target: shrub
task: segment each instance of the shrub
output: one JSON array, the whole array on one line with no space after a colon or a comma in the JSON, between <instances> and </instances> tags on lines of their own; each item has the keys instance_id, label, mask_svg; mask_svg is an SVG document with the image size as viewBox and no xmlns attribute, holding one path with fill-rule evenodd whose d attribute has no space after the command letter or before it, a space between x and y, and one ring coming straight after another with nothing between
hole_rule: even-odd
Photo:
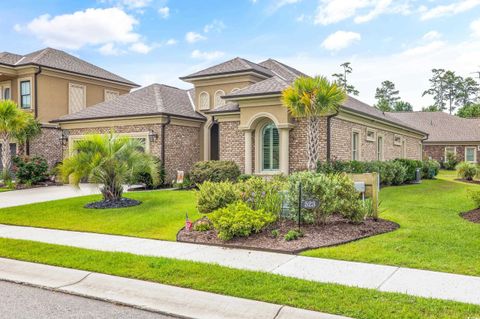
<instances>
[{"instance_id":1,"label":"shrub","mask_svg":"<svg viewBox=\"0 0 480 319\"><path fill-rule=\"evenodd\" d=\"M353 181L345 174L317 174L310 172L300 172L290 176L289 183L288 199L290 207L292 207L291 218L295 219L297 215L299 183L302 183L302 199L317 199L320 205L315 209L310 210L302 209L301 214L303 221L310 223L322 224L326 222L327 218L335 213L338 213L352 220L356 220L359 218L355 214L359 213L358 207L358 201L359 195L356 191L353 185Z\"/></svg>"},{"instance_id":2,"label":"shrub","mask_svg":"<svg viewBox=\"0 0 480 319\"><path fill-rule=\"evenodd\" d=\"M285 240L288 241L296 240L300 238L301 237L303 237L303 232L302 234L301 230L290 230L284 237Z\"/></svg>"},{"instance_id":3,"label":"shrub","mask_svg":"<svg viewBox=\"0 0 480 319\"><path fill-rule=\"evenodd\" d=\"M229 240L235 237L247 237L253 233L257 233L262 230L262 229L276 220L276 216L274 214L268 213L263 210L254 210L245 203L240 201L232 203L225 207L217 210L211 214L209 218L218 233L218 238L225 240Z\"/></svg>"},{"instance_id":4,"label":"shrub","mask_svg":"<svg viewBox=\"0 0 480 319\"><path fill-rule=\"evenodd\" d=\"M448 152L446 156L446 160L442 163L444 169L449 170L454 170L459 162L458 157L456 154L449 152Z\"/></svg>"},{"instance_id":5,"label":"shrub","mask_svg":"<svg viewBox=\"0 0 480 319\"><path fill-rule=\"evenodd\" d=\"M400 163L406 169L405 180L407 182L411 182L416 180L416 170L422 168L422 161L417 160L405 159L395 159L394 162Z\"/></svg>"},{"instance_id":6,"label":"shrub","mask_svg":"<svg viewBox=\"0 0 480 319\"><path fill-rule=\"evenodd\" d=\"M32 185L37 184L47 179L48 166L47 162L44 158L37 156L31 157L25 156L20 157L15 157L13 161L14 165L13 170L18 182L22 184Z\"/></svg>"},{"instance_id":7,"label":"shrub","mask_svg":"<svg viewBox=\"0 0 480 319\"><path fill-rule=\"evenodd\" d=\"M262 209L267 212L279 215L281 208L283 199L280 192L286 187L284 182L278 179L274 179L269 181L259 177L252 177L244 182L236 184L241 194L241 199L253 209Z\"/></svg>"},{"instance_id":8,"label":"shrub","mask_svg":"<svg viewBox=\"0 0 480 319\"><path fill-rule=\"evenodd\" d=\"M202 162L197 162L192 169L190 173L190 177L193 183L199 185L206 181L217 182L221 182L225 181L236 182L240 174L240 170L238 166L235 162L231 161L204 161Z\"/></svg>"},{"instance_id":9,"label":"shrub","mask_svg":"<svg viewBox=\"0 0 480 319\"><path fill-rule=\"evenodd\" d=\"M246 181L254 176L255 175L245 174L241 174L240 176L239 174L238 181L238 182L242 182Z\"/></svg>"},{"instance_id":10,"label":"shrub","mask_svg":"<svg viewBox=\"0 0 480 319\"><path fill-rule=\"evenodd\" d=\"M239 200L239 194L236 185L230 182L220 182L216 183L207 181L199 185L198 197L197 202L197 207L200 213L204 214L212 212L220 208L226 207L228 205L238 200Z\"/></svg>"},{"instance_id":11,"label":"shrub","mask_svg":"<svg viewBox=\"0 0 480 319\"><path fill-rule=\"evenodd\" d=\"M271 231L271 234L273 238L277 238L279 236L280 232L278 229L275 229Z\"/></svg>"},{"instance_id":12,"label":"shrub","mask_svg":"<svg viewBox=\"0 0 480 319\"><path fill-rule=\"evenodd\" d=\"M480 191L478 190L467 189L469 198L473 200L476 206L476 208L480 208Z\"/></svg>"},{"instance_id":13,"label":"shrub","mask_svg":"<svg viewBox=\"0 0 480 319\"><path fill-rule=\"evenodd\" d=\"M425 179L431 179L436 178L434 177L438 175L440 169L440 165L437 161L433 160L426 160L422 162L422 178Z\"/></svg>"},{"instance_id":14,"label":"shrub","mask_svg":"<svg viewBox=\"0 0 480 319\"><path fill-rule=\"evenodd\" d=\"M399 185L403 184L408 180L406 179L407 173L407 168L400 163L398 162L392 161L387 164L388 169L392 170L393 176L393 178L391 182L392 185Z\"/></svg>"},{"instance_id":15,"label":"shrub","mask_svg":"<svg viewBox=\"0 0 480 319\"><path fill-rule=\"evenodd\" d=\"M137 176L133 180L129 182L133 183L139 183L144 184L146 189L154 189L165 184L166 175L165 168L161 161L159 159L155 158L157 168L157 172L155 173L158 173L159 181L157 185L156 186L154 182L151 174L149 171L139 172Z\"/></svg>"},{"instance_id":16,"label":"shrub","mask_svg":"<svg viewBox=\"0 0 480 319\"><path fill-rule=\"evenodd\" d=\"M466 162L460 162L456 167L458 177L470 181L477 175L477 166L474 164Z\"/></svg>"},{"instance_id":17,"label":"shrub","mask_svg":"<svg viewBox=\"0 0 480 319\"><path fill-rule=\"evenodd\" d=\"M212 229L212 225L208 220L204 219L197 221L194 226L194 230L197 231L202 232L207 231Z\"/></svg>"}]
</instances>

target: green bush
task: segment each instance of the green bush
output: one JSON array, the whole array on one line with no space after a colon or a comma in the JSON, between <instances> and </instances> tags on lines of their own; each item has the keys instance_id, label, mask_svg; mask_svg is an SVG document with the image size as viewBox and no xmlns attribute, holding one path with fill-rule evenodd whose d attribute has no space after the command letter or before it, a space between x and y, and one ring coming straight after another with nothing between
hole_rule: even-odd
<instances>
[{"instance_id":1,"label":"green bush","mask_svg":"<svg viewBox=\"0 0 480 319\"><path fill-rule=\"evenodd\" d=\"M303 222L320 224L325 223L328 218L336 212L351 220L359 220L358 216L361 212L358 208L358 203L359 195L354 188L353 181L345 174L317 174L310 172L300 172L291 175L289 179L289 185L288 198L289 204L292 209L291 214L292 219L297 218L298 197L299 186L300 182L302 186L302 200L309 199L317 199L320 205L315 209L302 209L301 214Z\"/></svg>"},{"instance_id":2,"label":"green bush","mask_svg":"<svg viewBox=\"0 0 480 319\"><path fill-rule=\"evenodd\" d=\"M422 178L425 179L431 179L435 178L438 174L440 169L440 165L437 161L433 160L426 160L422 162Z\"/></svg>"},{"instance_id":3,"label":"green bush","mask_svg":"<svg viewBox=\"0 0 480 319\"><path fill-rule=\"evenodd\" d=\"M241 174L240 176L239 174L238 181L238 182L242 182L246 181L251 178L255 176L254 175L246 174Z\"/></svg>"},{"instance_id":4,"label":"green bush","mask_svg":"<svg viewBox=\"0 0 480 319\"><path fill-rule=\"evenodd\" d=\"M253 210L262 209L269 213L279 215L281 208L283 199L281 193L286 187L285 183L279 179L275 179L268 181L260 177L253 177L243 182L237 184L238 189L239 189L242 201L248 204Z\"/></svg>"},{"instance_id":5,"label":"green bush","mask_svg":"<svg viewBox=\"0 0 480 319\"><path fill-rule=\"evenodd\" d=\"M422 161L417 160L405 159L395 159L394 162L400 163L406 170L405 178L405 182L411 182L416 180L416 173L417 169L422 169Z\"/></svg>"},{"instance_id":6,"label":"green bush","mask_svg":"<svg viewBox=\"0 0 480 319\"><path fill-rule=\"evenodd\" d=\"M204 219L197 221L193 227L195 231L197 231L202 232L207 231L212 229L212 224L207 220Z\"/></svg>"},{"instance_id":7,"label":"green bush","mask_svg":"<svg viewBox=\"0 0 480 319\"><path fill-rule=\"evenodd\" d=\"M221 182L225 181L236 182L240 174L240 170L238 166L235 162L231 161L205 161L201 162L197 162L193 167L190 173L190 177L193 183L197 185L201 184L206 181L217 182Z\"/></svg>"},{"instance_id":8,"label":"green bush","mask_svg":"<svg viewBox=\"0 0 480 319\"><path fill-rule=\"evenodd\" d=\"M455 169L459 162L458 157L456 154L449 152L448 152L446 156L446 160L442 163L444 169L449 170L455 170Z\"/></svg>"},{"instance_id":9,"label":"green bush","mask_svg":"<svg viewBox=\"0 0 480 319\"><path fill-rule=\"evenodd\" d=\"M301 230L289 230L287 234L285 234L284 238L286 241L290 241L299 239L299 238L303 237L303 232L302 234Z\"/></svg>"},{"instance_id":10,"label":"green bush","mask_svg":"<svg viewBox=\"0 0 480 319\"><path fill-rule=\"evenodd\" d=\"M137 176L133 180L129 182L133 183L139 183L145 185L146 190L147 189L155 189L165 184L166 175L165 168L161 161L160 160L156 158L156 163L159 177L159 181L158 185L154 185L153 180L151 173L147 172L139 172Z\"/></svg>"},{"instance_id":11,"label":"green bush","mask_svg":"<svg viewBox=\"0 0 480 319\"><path fill-rule=\"evenodd\" d=\"M23 184L32 185L37 184L46 180L48 176L47 174L48 170L48 166L47 161L43 158L39 156L27 157L29 156L24 156L20 157L15 157L13 160L14 165L13 170L16 177L18 183Z\"/></svg>"},{"instance_id":12,"label":"green bush","mask_svg":"<svg viewBox=\"0 0 480 319\"><path fill-rule=\"evenodd\" d=\"M480 208L480 191L478 190L476 190L468 189L468 194L469 198L473 200L476 206L476 208Z\"/></svg>"},{"instance_id":13,"label":"green bush","mask_svg":"<svg viewBox=\"0 0 480 319\"><path fill-rule=\"evenodd\" d=\"M240 199L239 193L236 185L230 182L213 182L207 181L202 184L199 184L198 188L199 188L197 200L197 207L200 213L204 214L212 212L220 208L226 207L228 205Z\"/></svg>"},{"instance_id":14,"label":"green bush","mask_svg":"<svg viewBox=\"0 0 480 319\"><path fill-rule=\"evenodd\" d=\"M461 162L456 166L457 174L458 177L470 181L477 175L478 171L477 167L475 164L466 162Z\"/></svg>"},{"instance_id":15,"label":"green bush","mask_svg":"<svg viewBox=\"0 0 480 319\"><path fill-rule=\"evenodd\" d=\"M223 240L229 240L235 237L247 237L253 233L257 233L262 230L262 229L276 220L276 216L274 214L268 213L263 210L254 210L245 203L241 201L239 201L217 210L210 215L209 218L218 233L218 237Z\"/></svg>"}]
</instances>

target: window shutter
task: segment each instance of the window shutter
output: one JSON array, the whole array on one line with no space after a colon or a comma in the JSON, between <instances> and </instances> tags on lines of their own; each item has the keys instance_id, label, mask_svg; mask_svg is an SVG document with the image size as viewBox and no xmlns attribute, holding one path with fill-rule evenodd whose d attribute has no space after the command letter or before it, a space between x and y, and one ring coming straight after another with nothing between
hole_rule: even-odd
<instances>
[{"instance_id":1,"label":"window shutter","mask_svg":"<svg viewBox=\"0 0 480 319\"><path fill-rule=\"evenodd\" d=\"M81 85L74 84L70 84L69 91L69 114L74 113L83 110L86 106L86 101L85 86Z\"/></svg>"}]
</instances>

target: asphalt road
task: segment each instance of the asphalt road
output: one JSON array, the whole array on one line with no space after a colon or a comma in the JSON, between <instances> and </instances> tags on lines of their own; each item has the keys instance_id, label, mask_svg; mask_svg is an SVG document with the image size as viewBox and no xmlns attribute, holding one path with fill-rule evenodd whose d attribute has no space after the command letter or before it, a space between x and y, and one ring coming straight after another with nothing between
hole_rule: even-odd
<instances>
[{"instance_id":1,"label":"asphalt road","mask_svg":"<svg viewBox=\"0 0 480 319\"><path fill-rule=\"evenodd\" d=\"M133 318L138 319L173 319L174 317L166 316L133 308L87 298L52 291L8 282L0 281L0 319L32 319L30 318L40 319L72 318L119 319Z\"/></svg>"}]
</instances>

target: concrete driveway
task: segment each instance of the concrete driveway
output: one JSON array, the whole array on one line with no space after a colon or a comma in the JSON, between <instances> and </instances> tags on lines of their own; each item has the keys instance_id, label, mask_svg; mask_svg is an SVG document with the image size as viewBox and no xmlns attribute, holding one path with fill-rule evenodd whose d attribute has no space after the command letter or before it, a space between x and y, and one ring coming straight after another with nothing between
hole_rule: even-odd
<instances>
[{"instance_id":1,"label":"concrete driveway","mask_svg":"<svg viewBox=\"0 0 480 319\"><path fill-rule=\"evenodd\" d=\"M79 189L70 185L42 187L23 190L17 190L0 193L0 208L10 207L28 204L75 197L96 194L100 193L98 185L94 184L80 184Z\"/></svg>"}]
</instances>

